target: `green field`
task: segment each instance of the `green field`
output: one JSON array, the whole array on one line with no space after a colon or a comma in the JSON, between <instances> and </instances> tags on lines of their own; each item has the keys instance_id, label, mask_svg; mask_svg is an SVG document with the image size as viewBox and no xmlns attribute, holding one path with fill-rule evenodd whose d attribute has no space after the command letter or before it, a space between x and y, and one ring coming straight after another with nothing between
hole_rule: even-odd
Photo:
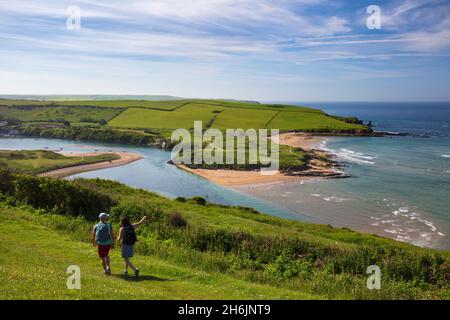
<instances>
[{"instance_id":1,"label":"green field","mask_svg":"<svg viewBox=\"0 0 450 320\"><path fill-rule=\"evenodd\" d=\"M0 106L0 117L7 119L14 119L25 122L34 122L38 121L49 122L62 122L66 121L71 122L77 122L94 123L99 122L102 120L107 122L120 113L120 109L111 108L89 107L73 107L53 106L49 107L45 106L20 106L16 107L6 106Z\"/></svg>"},{"instance_id":2,"label":"green field","mask_svg":"<svg viewBox=\"0 0 450 320\"><path fill-rule=\"evenodd\" d=\"M136 128L159 129L171 129L182 128L191 129L194 125L194 121L202 121L204 125L210 122L216 114L216 112L220 112L224 108L212 106L207 106L191 103L173 111L164 111L135 108L129 108L113 120L109 122L109 126L124 128Z\"/></svg>"},{"instance_id":3,"label":"green field","mask_svg":"<svg viewBox=\"0 0 450 320\"><path fill-rule=\"evenodd\" d=\"M117 100L101 101L95 100L93 101L70 101L54 102L59 105L70 106L92 106L103 107L126 108L133 108L133 107L154 109L167 110L173 110L181 106L188 101L183 100L165 101L156 101L134 100Z\"/></svg>"},{"instance_id":4,"label":"green field","mask_svg":"<svg viewBox=\"0 0 450 320\"><path fill-rule=\"evenodd\" d=\"M149 192L124 186L118 183L98 180L81 180L69 181L23 176L12 176L0 171L0 220L0 298L13 299L133 299L137 298L158 299L411 299L449 299L450 253L421 248L379 237L324 225L307 224L262 214L251 209L210 204L200 198L171 200ZM121 276L122 264L118 250L113 250L112 277L104 276L94 248L89 243L89 234L100 210L109 212L116 231L120 217L126 215L135 220L146 214L153 219L138 230L137 257L133 260L142 270L142 278L138 281ZM67 291L65 269L72 264L81 266L82 273L82 290ZM380 290L367 290L367 266L377 264L382 270L382 286Z\"/></svg>"},{"instance_id":5,"label":"green field","mask_svg":"<svg viewBox=\"0 0 450 320\"><path fill-rule=\"evenodd\" d=\"M274 104L262 104L251 102L245 102L222 100L182 100L160 101L130 100L55 101L49 102L25 100L0 100L0 119L16 119L27 122L36 121L69 122L76 126L80 126L99 123L114 128L141 129L155 130L184 128L189 129L193 128L194 121L203 121L203 128L236 129L264 129L279 129L283 131L314 131L324 133L363 133L370 134L371 130L361 124L348 123L343 120L334 118L317 109L297 106Z\"/></svg>"},{"instance_id":6,"label":"green field","mask_svg":"<svg viewBox=\"0 0 450 320\"><path fill-rule=\"evenodd\" d=\"M25 151L12 151L0 150L0 169L5 168L16 173L24 173L35 174L73 166L97 163L118 159L118 156L109 154L85 157L66 157L60 154L50 151L37 150Z\"/></svg>"},{"instance_id":7,"label":"green field","mask_svg":"<svg viewBox=\"0 0 450 320\"><path fill-rule=\"evenodd\" d=\"M300 112L280 112L270 123L267 127L271 129L290 130L294 129L301 131L319 130L330 131L328 132L343 130L364 130L364 126L356 124L351 124L329 117L327 117L320 113Z\"/></svg>"},{"instance_id":8,"label":"green field","mask_svg":"<svg viewBox=\"0 0 450 320\"><path fill-rule=\"evenodd\" d=\"M277 114L277 111L267 110L262 110L244 109L226 108L223 112L219 114L213 124L214 128L222 129L233 128L238 128L246 130L252 128L265 128L267 123Z\"/></svg>"}]
</instances>

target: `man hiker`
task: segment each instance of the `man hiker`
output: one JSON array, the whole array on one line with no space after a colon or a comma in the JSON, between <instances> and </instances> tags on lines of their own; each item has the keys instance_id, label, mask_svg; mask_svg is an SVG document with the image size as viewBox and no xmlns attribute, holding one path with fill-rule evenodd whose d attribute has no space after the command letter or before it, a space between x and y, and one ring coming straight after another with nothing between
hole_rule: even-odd
<instances>
[{"instance_id":1,"label":"man hiker","mask_svg":"<svg viewBox=\"0 0 450 320\"><path fill-rule=\"evenodd\" d=\"M113 229L111 224L108 223L109 215L106 213L101 213L99 216L100 222L94 226L92 234L92 242L94 246L98 244L98 254L102 262L103 267L105 275L109 275L111 274L109 254L110 249L114 247L114 242L115 238Z\"/></svg>"}]
</instances>

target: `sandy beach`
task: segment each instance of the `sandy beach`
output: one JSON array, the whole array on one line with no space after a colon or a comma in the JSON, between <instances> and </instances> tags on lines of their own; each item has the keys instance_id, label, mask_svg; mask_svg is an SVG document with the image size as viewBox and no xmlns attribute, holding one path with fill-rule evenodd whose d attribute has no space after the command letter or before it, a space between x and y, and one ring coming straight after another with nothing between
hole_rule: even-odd
<instances>
[{"instance_id":1,"label":"sandy beach","mask_svg":"<svg viewBox=\"0 0 450 320\"><path fill-rule=\"evenodd\" d=\"M75 166L59 169L39 174L38 176L45 177L53 177L60 178L69 176L80 173L85 172L103 169L126 165L142 159L144 159L142 155L125 152L102 152L80 153L69 153L59 152L67 157L83 156L84 157L95 156L105 154L113 154L119 156L120 158L115 160L102 162L91 164Z\"/></svg>"},{"instance_id":2,"label":"sandy beach","mask_svg":"<svg viewBox=\"0 0 450 320\"><path fill-rule=\"evenodd\" d=\"M220 169L216 170L202 169L192 169L180 164L179 168L202 177L222 186L231 187L236 187L248 185L277 184L275 183L298 181L308 179L320 179L327 175L331 176L335 176L337 171L333 169L325 169L320 167L320 163L318 166L309 170L304 172L304 175L290 175L282 173L281 172L273 175L263 175L258 171L248 171L226 170ZM301 133L284 133L279 135L279 143L282 145L301 148L308 151L315 150L324 139Z\"/></svg>"},{"instance_id":3,"label":"sandy beach","mask_svg":"<svg viewBox=\"0 0 450 320\"><path fill-rule=\"evenodd\" d=\"M291 181L298 181L302 179L311 179L311 177L291 176L280 173L272 175L263 175L258 171L248 171L226 170L220 169L216 170L202 169L192 169L182 165L177 165L181 169L200 176L217 184L224 186L231 187L235 186L269 184Z\"/></svg>"},{"instance_id":4,"label":"sandy beach","mask_svg":"<svg viewBox=\"0 0 450 320\"><path fill-rule=\"evenodd\" d=\"M325 139L303 133L283 133L278 136L280 146L281 145L285 145L297 148L300 148L304 150L309 151L314 149L318 149L321 142L325 140ZM271 137L271 139L273 142L275 137Z\"/></svg>"}]
</instances>

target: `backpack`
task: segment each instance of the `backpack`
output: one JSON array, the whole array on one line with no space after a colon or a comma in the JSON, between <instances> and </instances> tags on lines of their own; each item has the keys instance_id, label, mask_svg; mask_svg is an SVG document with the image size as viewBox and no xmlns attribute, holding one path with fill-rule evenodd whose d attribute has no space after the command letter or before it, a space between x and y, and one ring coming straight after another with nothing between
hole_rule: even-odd
<instances>
[{"instance_id":1,"label":"backpack","mask_svg":"<svg viewBox=\"0 0 450 320\"><path fill-rule=\"evenodd\" d=\"M124 226L123 229L123 244L128 245L134 245L137 241L137 237L134 229L133 226L129 225L130 226Z\"/></svg>"},{"instance_id":2,"label":"backpack","mask_svg":"<svg viewBox=\"0 0 450 320\"><path fill-rule=\"evenodd\" d=\"M113 239L111 239L110 228L110 224L100 223L96 226L96 239L97 243L103 243Z\"/></svg>"}]
</instances>

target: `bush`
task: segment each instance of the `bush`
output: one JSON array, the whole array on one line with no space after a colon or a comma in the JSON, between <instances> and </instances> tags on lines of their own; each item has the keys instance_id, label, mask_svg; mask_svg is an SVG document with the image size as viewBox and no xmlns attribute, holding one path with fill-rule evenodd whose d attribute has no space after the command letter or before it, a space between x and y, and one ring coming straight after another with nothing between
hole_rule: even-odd
<instances>
[{"instance_id":1,"label":"bush","mask_svg":"<svg viewBox=\"0 0 450 320\"><path fill-rule=\"evenodd\" d=\"M1 169L0 167L0 192L7 194L12 194L13 188L12 182L13 180L13 176L11 172L5 169Z\"/></svg>"},{"instance_id":2,"label":"bush","mask_svg":"<svg viewBox=\"0 0 450 320\"><path fill-rule=\"evenodd\" d=\"M205 206L207 202L203 197L197 196L195 198L194 196L191 200L197 204L203 206Z\"/></svg>"},{"instance_id":3,"label":"bush","mask_svg":"<svg viewBox=\"0 0 450 320\"><path fill-rule=\"evenodd\" d=\"M267 265L267 271L270 277L277 282L284 281L295 277L299 277L305 279L310 279L313 275L314 271L314 267L311 263L306 260L302 260L294 259L293 254L286 251L279 256L275 259L275 261Z\"/></svg>"},{"instance_id":4,"label":"bush","mask_svg":"<svg viewBox=\"0 0 450 320\"><path fill-rule=\"evenodd\" d=\"M108 196L97 191L86 188L69 181L50 178L43 178L26 175L11 175L2 171L1 176L0 188L4 193L12 196L20 202L30 205L35 208L47 210L58 214L76 216L83 216L92 220L97 219L98 213L104 211L108 211L112 206L116 205L116 201Z\"/></svg>"},{"instance_id":5,"label":"bush","mask_svg":"<svg viewBox=\"0 0 450 320\"><path fill-rule=\"evenodd\" d=\"M180 213L173 213L173 214L169 216L168 223L170 226L179 228L180 227L185 227L187 226L187 222L182 216Z\"/></svg>"}]
</instances>

